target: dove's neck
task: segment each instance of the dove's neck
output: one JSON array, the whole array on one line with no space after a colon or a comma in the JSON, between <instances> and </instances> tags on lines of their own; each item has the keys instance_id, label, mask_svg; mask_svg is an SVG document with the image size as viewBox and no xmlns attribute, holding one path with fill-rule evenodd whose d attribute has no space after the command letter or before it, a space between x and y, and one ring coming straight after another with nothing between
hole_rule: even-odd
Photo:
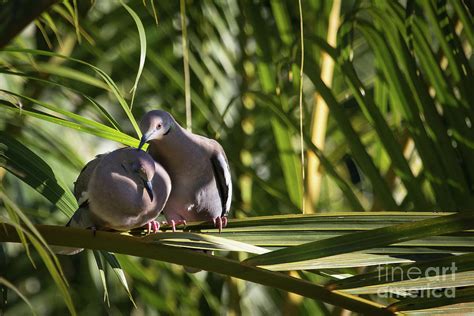
<instances>
[{"instance_id":1,"label":"dove's neck","mask_svg":"<svg viewBox=\"0 0 474 316\"><path fill-rule=\"evenodd\" d=\"M178 124L169 136L162 139L153 141L150 147L150 153L154 159L158 162L167 170L181 170L189 168L193 168L193 161L199 161L205 153L204 153L202 148L197 144L197 139L199 136L195 135L179 126Z\"/></svg>"}]
</instances>

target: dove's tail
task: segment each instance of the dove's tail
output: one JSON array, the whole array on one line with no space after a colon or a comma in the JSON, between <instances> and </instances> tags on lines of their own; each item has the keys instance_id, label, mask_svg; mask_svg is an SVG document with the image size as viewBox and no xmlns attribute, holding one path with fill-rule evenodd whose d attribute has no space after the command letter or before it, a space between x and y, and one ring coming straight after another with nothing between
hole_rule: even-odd
<instances>
[{"instance_id":1,"label":"dove's tail","mask_svg":"<svg viewBox=\"0 0 474 316\"><path fill-rule=\"evenodd\" d=\"M94 223L92 223L87 205L83 204L79 208L73 215L69 221L65 226L86 228L94 226ZM65 255L74 255L83 251L83 248L79 248L59 246L51 246L52 251L56 254Z\"/></svg>"},{"instance_id":2,"label":"dove's tail","mask_svg":"<svg viewBox=\"0 0 474 316\"><path fill-rule=\"evenodd\" d=\"M74 255L83 251L83 248L64 247L62 246L50 246L51 250L56 254L63 255Z\"/></svg>"}]
</instances>

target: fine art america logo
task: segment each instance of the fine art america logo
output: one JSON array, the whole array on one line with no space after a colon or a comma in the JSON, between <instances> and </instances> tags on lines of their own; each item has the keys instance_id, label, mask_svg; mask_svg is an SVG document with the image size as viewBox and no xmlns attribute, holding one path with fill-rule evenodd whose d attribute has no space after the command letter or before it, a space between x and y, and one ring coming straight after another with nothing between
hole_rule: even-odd
<instances>
[{"instance_id":1,"label":"fine art america logo","mask_svg":"<svg viewBox=\"0 0 474 316\"><path fill-rule=\"evenodd\" d=\"M443 297L450 298L455 298L455 287L446 287L446 283L450 281L455 281L457 268L454 262L449 266L437 267L424 267L426 268L413 267L408 268L378 265L378 280L385 283L398 282L395 284L379 288L377 292L378 296L388 298L386 297L402 296L406 298L439 298Z\"/></svg>"}]
</instances>

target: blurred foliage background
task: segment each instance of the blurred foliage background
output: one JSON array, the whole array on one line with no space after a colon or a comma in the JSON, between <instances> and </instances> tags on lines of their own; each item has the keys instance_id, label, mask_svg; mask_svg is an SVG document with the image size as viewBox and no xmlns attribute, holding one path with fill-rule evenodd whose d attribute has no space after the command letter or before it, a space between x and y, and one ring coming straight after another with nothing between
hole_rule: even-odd
<instances>
[{"instance_id":1,"label":"blurred foliage background","mask_svg":"<svg viewBox=\"0 0 474 316\"><path fill-rule=\"evenodd\" d=\"M297 1L126 1L133 14L119 1L54 1L0 0L0 37L11 39L0 53L0 127L3 137L14 138L43 159L61 182L70 188L83 165L97 154L134 143L138 137L121 101L128 105L136 120L151 109L167 109L185 127L187 114L191 115L193 132L217 139L223 145L231 165L235 190L231 217L243 218L255 216L346 211L472 211L474 183L474 141L472 125L474 118L472 1L301 1L304 37L304 81L300 90L301 36L299 7ZM145 259L117 255L137 305L136 309L115 277L107 277L110 306L103 302L103 287L92 251L77 256L60 258L78 314L99 315L211 314L282 315L343 314L341 309L277 290L213 273L186 274L180 266ZM27 296L39 315L60 315L68 313L61 296L37 253L31 253L37 268L33 268L21 245L2 243L0 248L1 274ZM35 224L65 224L68 215L20 179L21 174L0 169L2 190ZM6 315L22 315L30 311L17 295L10 293ZM303 121L305 176L303 180L299 126L300 117ZM87 127L86 118L103 124L116 131ZM116 84L116 92L91 65L106 73ZM243 253L231 253L228 257L244 260ZM183 64L183 34L188 50ZM136 91L132 92L138 72L142 71ZM186 111L186 96L190 96L191 112ZM34 10L42 14L30 24ZM29 24L21 34L14 28ZM344 272L354 273L366 271L352 268ZM136 18L145 29L139 34ZM189 83L185 77L185 68L189 66ZM304 94L300 112L300 91ZM35 190L41 192L41 180Z\"/></svg>"}]
</instances>

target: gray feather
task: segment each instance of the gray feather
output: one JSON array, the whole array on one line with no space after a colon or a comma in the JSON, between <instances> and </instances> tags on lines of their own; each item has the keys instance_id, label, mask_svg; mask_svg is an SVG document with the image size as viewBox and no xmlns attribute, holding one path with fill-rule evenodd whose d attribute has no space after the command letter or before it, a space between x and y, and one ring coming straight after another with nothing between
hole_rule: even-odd
<instances>
[{"instance_id":1,"label":"gray feather","mask_svg":"<svg viewBox=\"0 0 474 316\"><path fill-rule=\"evenodd\" d=\"M143 226L157 217L162 210L167 200L171 190L171 181L165 170L146 153L133 148L123 148L97 157L86 165L79 175L74 188L75 195L78 200L87 199L81 202L80 207L71 218L66 226L74 227L122 230L124 231ZM83 249L65 247L54 247L53 251L60 254L75 254ZM152 200L143 183L151 182L154 197ZM144 174L147 178L143 179Z\"/></svg>"}]
</instances>

